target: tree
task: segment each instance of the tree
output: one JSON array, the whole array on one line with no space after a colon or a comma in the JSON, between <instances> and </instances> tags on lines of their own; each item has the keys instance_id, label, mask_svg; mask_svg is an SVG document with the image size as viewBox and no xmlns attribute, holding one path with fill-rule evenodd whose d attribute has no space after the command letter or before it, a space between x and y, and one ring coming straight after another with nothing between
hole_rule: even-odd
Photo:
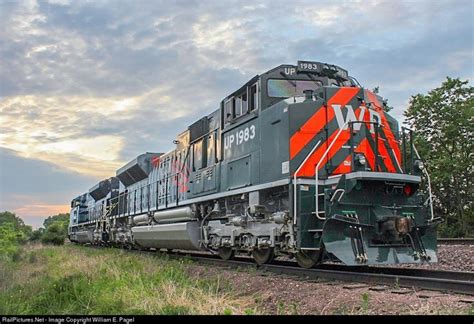
<instances>
[{"instance_id":1,"label":"tree","mask_svg":"<svg viewBox=\"0 0 474 324\"><path fill-rule=\"evenodd\" d=\"M19 217L15 214L8 211L5 211L0 213L0 226L6 224L11 224L13 227L13 231L15 232L18 237L18 242L20 243L24 243L31 234L32 232L32 227L28 225L25 225L24 221Z\"/></svg>"},{"instance_id":2,"label":"tree","mask_svg":"<svg viewBox=\"0 0 474 324\"><path fill-rule=\"evenodd\" d=\"M33 231L29 239L31 240L29 241L37 241L41 240L43 233L44 235L45 229L41 227L36 230Z\"/></svg>"},{"instance_id":3,"label":"tree","mask_svg":"<svg viewBox=\"0 0 474 324\"><path fill-rule=\"evenodd\" d=\"M51 243L56 245L60 245L64 244L64 241L67 235L67 231L65 232L63 227L61 223L59 222L54 222L48 226L42 236L41 241L44 243Z\"/></svg>"},{"instance_id":4,"label":"tree","mask_svg":"<svg viewBox=\"0 0 474 324\"><path fill-rule=\"evenodd\" d=\"M67 230L67 227L69 223L69 213L63 213L61 214L56 215L52 216L49 216L43 223L44 228L47 229L49 226L50 225L56 222L60 222Z\"/></svg>"},{"instance_id":5,"label":"tree","mask_svg":"<svg viewBox=\"0 0 474 324\"><path fill-rule=\"evenodd\" d=\"M429 91L427 95L419 94L411 97L409 107L404 114L409 127L415 130L415 137L414 142L420 154L426 162L427 169L431 176L432 188L436 213L447 220L440 228L440 234L450 236L466 236L474 234L474 200L473 195L474 125L474 87L468 85L468 81L462 81L458 78L454 79L448 77L439 87Z\"/></svg>"},{"instance_id":6,"label":"tree","mask_svg":"<svg viewBox=\"0 0 474 324\"><path fill-rule=\"evenodd\" d=\"M21 232L16 231L13 223L9 222L4 222L6 223L0 224L0 260L3 259L9 258L17 252L19 248L18 236Z\"/></svg>"},{"instance_id":7,"label":"tree","mask_svg":"<svg viewBox=\"0 0 474 324\"><path fill-rule=\"evenodd\" d=\"M51 216L46 219L43 224L45 228L43 235L42 233L41 241L44 243L50 243L58 245L64 244L64 241L67 236L67 233L69 221L69 214L59 214L57 215Z\"/></svg>"},{"instance_id":8,"label":"tree","mask_svg":"<svg viewBox=\"0 0 474 324\"><path fill-rule=\"evenodd\" d=\"M20 248L20 244L25 243L32 231L31 226L25 225L22 219L18 217L13 213L6 211L1 213L0 214L0 259L9 258L14 256L18 252Z\"/></svg>"},{"instance_id":9,"label":"tree","mask_svg":"<svg viewBox=\"0 0 474 324\"><path fill-rule=\"evenodd\" d=\"M32 227L28 225L25 225L24 221L19 217L15 214L8 211L5 211L0 213L0 225L8 223L12 223L15 232L20 232L25 234L21 236L25 239L30 235L32 231Z\"/></svg>"}]
</instances>

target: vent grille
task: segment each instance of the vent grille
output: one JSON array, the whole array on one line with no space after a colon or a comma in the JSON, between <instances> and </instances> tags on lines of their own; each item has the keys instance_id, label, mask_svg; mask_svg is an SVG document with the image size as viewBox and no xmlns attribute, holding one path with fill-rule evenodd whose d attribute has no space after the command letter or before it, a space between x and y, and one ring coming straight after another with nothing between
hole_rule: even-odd
<instances>
[{"instance_id":1,"label":"vent grille","mask_svg":"<svg viewBox=\"0 0 474 324\"><path fill-rule=\"evenodd\" d=\"M199 172L200 173L196 173L195 176L194 181L196 182L200 182L202 178L202 174Z\"/></svg>"}]
</instances>

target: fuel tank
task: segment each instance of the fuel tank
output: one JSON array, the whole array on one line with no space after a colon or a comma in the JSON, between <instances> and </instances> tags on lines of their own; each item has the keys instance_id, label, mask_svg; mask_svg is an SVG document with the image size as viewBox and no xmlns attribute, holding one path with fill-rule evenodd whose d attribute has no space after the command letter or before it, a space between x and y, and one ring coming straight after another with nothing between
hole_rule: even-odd
<instances>
[{"instance_id":1,"label":"fuel tank","mask_svg":"<svg viewBox=\"0 0 474 324\"><path fill-rule=\"evenodd\" d=\"M184 222L178 223L157 225L141 226L136 226L132 228L132 233L134 241L140 246L146 248L162 248L175 249L196 250L200 250L200 246L199 242L200 238L200 222Z\"/></svg>"},{"instance_id":2,"label":"fuel tank","mask_svg":"<svg viewBox=\"0 0 474 324\"><path fill-rule=\"evenodd\" d=\"M79 242L80 243L93 243L93 232L89 231L78 231L80 232L75 232L75 241Z\"/></svg>"}]
</instances>

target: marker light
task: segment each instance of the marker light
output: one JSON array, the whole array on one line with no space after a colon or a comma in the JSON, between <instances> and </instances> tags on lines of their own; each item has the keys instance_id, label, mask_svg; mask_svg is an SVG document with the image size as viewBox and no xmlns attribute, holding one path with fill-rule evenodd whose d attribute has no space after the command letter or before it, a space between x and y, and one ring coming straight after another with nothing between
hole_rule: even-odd
<instances>
[{"instance_id":1,"label":"marker light","mask_svg":"<svg viewBox=\"0 0 474 324\"><path fill-rule=\"evenodd\" d=\"M405 185L403 189L404 194L407 196L411 196L413 193L413 188L409 185Z\"/></svg>"},{"instance_id":2,"label":"marker light","mask_svg":"<svg viewBox=\"0 0 474 324\"><path fill-rule=\"evenodd\" d=\"M366 161L367 163L365 156L361 154L357 154L359 155L356 155L356 161L361 165L366 165Z\"/></svg>"}]
</instances>

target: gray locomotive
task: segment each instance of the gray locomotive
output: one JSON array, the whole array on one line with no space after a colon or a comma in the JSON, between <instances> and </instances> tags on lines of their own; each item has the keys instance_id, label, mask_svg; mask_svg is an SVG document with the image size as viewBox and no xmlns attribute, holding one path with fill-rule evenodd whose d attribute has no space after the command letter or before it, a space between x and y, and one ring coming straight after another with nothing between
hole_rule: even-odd
<instances>
[{"instance_id":1,"label":"gray locomotive","mask_svg":"<svg viewBox=\"0 0 474 324\"><path fill-rule=\"evenodd\" d=\"M166 153L143 153L116 171L116 176L103 180L71 202L69 237L73 242L147 249L205 250L217 253L222 259L230 259L237 253L251 254L258 264L269 263L276 256L294 257L300 266L308 268L326 260L339 261L348 265L436 262L436 227L440 220L433 215L429 177L413 144L413 132L399 128L397 121L384 111L385 102L379 96L364 88L341 67L317 62L298 61L297 65L282 65L251 79L240 88L223 99L218 109L194 123L175 138L176 149ZM426 178L427 184L424 191L419 187Z\"/></svg>"}]
</instances>

